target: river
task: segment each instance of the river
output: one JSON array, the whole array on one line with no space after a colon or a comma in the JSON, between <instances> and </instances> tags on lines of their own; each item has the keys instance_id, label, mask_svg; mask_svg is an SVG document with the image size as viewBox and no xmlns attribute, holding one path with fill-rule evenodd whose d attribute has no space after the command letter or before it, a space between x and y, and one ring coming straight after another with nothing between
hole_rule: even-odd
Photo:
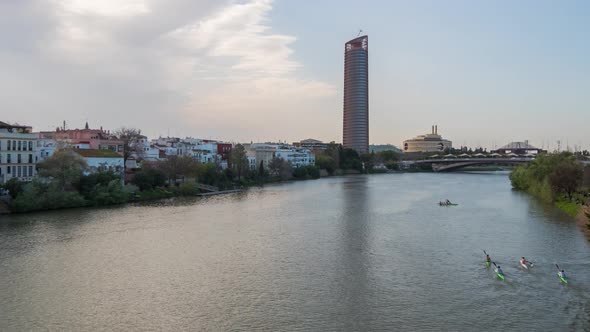
<instances>
[{"instance_id":1,"label":"river","mask_svg":"<svg viewBox=\"0 0 590 332\"><path fill-rule=\"evenodd\" d=\"M590 245L571 218L527 195L512 191L506 174L422 173L340 177L267 186L236 194L99 209L77 209L18 215L0 216L0 331L46 330L86 330L337 331L398 330L410 331L477 330L487 329L521 331L590 330ZM503 267L507 279L501 282L484 264L483 248ZM555 262L567 270L570 285L561 284L556 274ZM524 255L536 265L526 272L519 268L518 259ZM448 198L461 205L441 208L437 201Z\"/></svg>"}]
</instances>

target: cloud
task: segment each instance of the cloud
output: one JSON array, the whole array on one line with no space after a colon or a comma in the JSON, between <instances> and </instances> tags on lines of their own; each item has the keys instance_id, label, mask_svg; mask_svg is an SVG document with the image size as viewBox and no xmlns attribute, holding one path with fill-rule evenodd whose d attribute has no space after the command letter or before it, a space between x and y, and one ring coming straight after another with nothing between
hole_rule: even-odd
<instances>
[{"instance_id":1,"label":"cloud","mask_svg":"<svg viewBox=\"0 0 590 332\"><path fill-rule=\"evenodd\" d=\"M202 132L222 138L227 135L246 140L249 131L240 129L244 123L253 124L258 117L259 133L281 124L270 119L259 118L276 111L291 113L300 111L300 107L314 108L315 101L333 97L337 91L332 85L301 74L302 64L293 59L296 37L273 32L269 18L273 3L269 0L235 1L209 0L100 0L50 0L46 2L10 1L0 3L0 21L2 25L0 52L3 74L0 79L0 108L14 111L3 115L4 120L31 124L41 131L50 128L65 119L80 127L86 118L94 125L115 128L122 125L139 127L149 134L166 133L166 128L176 128L176 133L197 136ZM202 122L205 118L216 125L217 133L212 133L210 124ZM297 135L295 127L285 129Z\"/></svg>"}]
</instances>

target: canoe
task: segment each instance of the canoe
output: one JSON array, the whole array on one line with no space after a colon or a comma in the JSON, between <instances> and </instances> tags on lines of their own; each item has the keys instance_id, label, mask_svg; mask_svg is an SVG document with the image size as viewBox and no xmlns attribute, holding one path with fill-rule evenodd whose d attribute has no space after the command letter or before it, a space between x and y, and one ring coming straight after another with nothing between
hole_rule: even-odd
<instances>
[{"instance_id":1,"label":"canoe","mask_svg":"<svg viewBox=\"0 0 590 332\"><path fill-rule=\"evenodd\" d=\"M566 278L562 277L560 273L558 272L557 274L560 279L563 283L568 284L568 282Z\"/></svg>"},{"instance_id":2,"label":"canoe","mask_svg":"<svg viewBox=\"0 0 590 332\"><path fill-rule=\"evenodd\" d=\"M498 271L496 268L494 271L501 280L505 280L505 276L501 273L498 273Z\"/></svg>"},{"instance_id":3,"label":"canoe","mask_svg":"<svg viewBox=\"0 0 590 332\"><path fill-rule=\"evenodd\" d=\"M528 269L528 266L526 264L520 263L520 264L524 269Z\"/></svg>"}]
</instances>

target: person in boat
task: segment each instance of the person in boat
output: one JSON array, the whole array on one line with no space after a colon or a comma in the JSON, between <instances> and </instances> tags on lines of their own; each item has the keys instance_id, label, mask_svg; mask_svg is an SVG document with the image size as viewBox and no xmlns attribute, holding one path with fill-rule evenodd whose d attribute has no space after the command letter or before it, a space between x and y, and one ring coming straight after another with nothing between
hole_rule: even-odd
<instances>
[{"instance_id":1,"label":"person in boat","mask_svg":"<svg viewBox=\"0 0 590 332\"><path fill-rule=\"evenodd\" d=\"M447 205L451 204L450 200L447 199L445 202Z\"/></svg>"},{"instance_id":2,"label":"person in boat","mask_svg":"<svg viewBox=\"0 0 590 332\"><path fill-rule=\"evenodd\" d=\"M520 261L520 265L521 264L526 266L527 264L527 259L526 261L525 257L522 257Z\"/></svg>"},{"instance_id":3,"label":"person in boat","mask_svg":"<svg viewBox=\"0 0 590 332\"><path fill-rule=\"evenodd\" d=\"M503 275L503 272L500 266L498 264L496 271L497 273Z\"/></svg>"},{"instance_id":4,"label":"person in boat","mask_svg":"<svg viewBox=\"0 0 590 332\"><path fill-rule=\"evenodd\" d=\"M488 263L488 266L491 262L491 258L488 253L487 255L486 253L486 257L485 260L486 258L486 263Z\"/></svg>"},{"instance_id":5,"label":"person in boat","mask_svg":"<svg viewBox=\"0 0 590 332\"><path fill-rule=\"evenodd\" d=\"M559 272L559 276L564 279L566 279L566 275L564 270L562 270Z\"/></svg>"}]
</instances>

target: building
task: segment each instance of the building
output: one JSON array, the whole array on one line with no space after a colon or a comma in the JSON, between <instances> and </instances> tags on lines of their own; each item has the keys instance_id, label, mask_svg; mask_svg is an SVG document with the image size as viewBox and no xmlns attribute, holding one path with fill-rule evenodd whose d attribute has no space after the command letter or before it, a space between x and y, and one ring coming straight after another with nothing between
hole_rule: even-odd
<instances>
[{"instance_id":1,"label":"building","mask_svg":"<svg viewBox=\"0 0 590 332\"><path fill-rule=\"evenodd\" d=\"M403 153L420 152L439 152L448 149L452 148L452 142L448 140L442 138L442 136L438 134L436 125L434 125L430 134L420 135L414 138L407 140L403 142Z\"/></svg>"},{"instance_id":2,"label":"building","mask_svg":"<svg viewBox=\"0 0 590 332\"><path fill-rule=\"evenodd\" d=\"M301 142L295 142L294 141L293 146L310 150L313 152L317 152L324 151L328 148L329 144L327 143L322 142L322 141L309 138L310 139L306 139L299 141Z\"/></svg>"},{"instance_id":3,"label":"building","mask_svg":"<svg viewBox=\"0 0 590 332\"><path fill-rule=\"evenodd\" d=\"M266 169L273 158L280 158L290 162L293 167L311 166L315 165L315 155L310 150L285 144L269 143L253 143L244 145L247 149L247 154L250 166L254 165L256 169L262 164Z\"/></svg>"},{"instance_id":4,"label":"building","mask_svg":"<svg viewBox=\"0 0 590 332\"><path fill-rule=\"evenodd\" d=\"M369 102L368 79L368 38L366 35L351 40L345 44L344 85L343 116L343 147L354 149L360 154L368 153L369 139Z\"/></svg>"},{"instance_id":5,"label":"building","mask_svg":"<svg viewBox=\"0 0 590 332\"><path fill-rule=\"evenodd\" d=\"M124 170L124 160L123 156L116 152L111 150L105 149L100 150L98 149L77 149L73 151L79 155L85 160L88 165L89 169L89 173L92 173L102 171L111 171L115 173L121 174Z\"/></svg>"},{"instance_id":6,"label":"building","mask_svg":"<svg viewBox=\"0 0 590 332\"><path fill-rule=\"evenodd\" d=\"M12 125L0 121L0 183L3 183L13 178L16 178L21 181L31 181L36 174L36 160L35 155L37 135L32 133L32 127L17 125Z\"/></svg>"},{"instance_id":7,"label":"building","mask_svg":"<svg viewBox=\"0 0 590 332\"><path fill-rule=\"evenodd\" d=\"M43 138L41 135L37 134L38 137L36 141L36 162L41 162L51 157L60 147L59 142L51 138Z\"/></svg>"},{"instance_id":8,"label":"building","mask_svg":"<svg viewBox=\"0 0 590 332\"><path fill-rule=\"evenodd\" d=\"M52 139L61 142L73 148L80 149L89 149L112 150L122 155L124 150L124 142L118 139L109 132L102 129L90 129L87 122L84 129L66 129L65 122L63 127L51 132L39 132L39 138Z\"/></svg>"},{"instance_id":9,"label":"building","mask_svg":"<svg viewBox=\"0 0 590 332\"><path fill-rule=\"evenodd\" d=\"M537 148L529 144L527 139L523 142L512 142L496 150L493 150L492 153L506 154L529 155L535 155L541 153L547 152L547 151Z\"/></svg>"}]
</instances>

